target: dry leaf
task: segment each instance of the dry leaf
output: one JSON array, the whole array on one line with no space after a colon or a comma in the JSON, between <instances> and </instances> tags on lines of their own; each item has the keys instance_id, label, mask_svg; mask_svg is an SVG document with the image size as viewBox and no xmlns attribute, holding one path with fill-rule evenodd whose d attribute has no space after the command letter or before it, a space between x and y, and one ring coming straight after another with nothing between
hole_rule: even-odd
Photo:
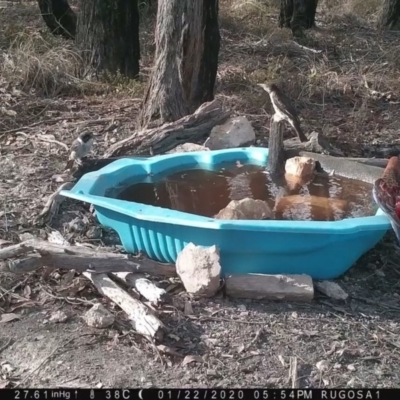
<instances>
[{"instance_id":1,"label":"dry leaf","mask_svg":"<svg viewBox=\"0 0 400 400\"><path fill-rule=\"evenodd\" d=\"M317 369L322 372L323 371L325 371L329 369L329 362L326 360L322 360L316 363L316 365Z\"/></svg>"},{"instance_id":2,"label":"dry leaf","mask_svg":"<svg viewBox=\"0 0 400 400\"><path fill-rule=\"evenodd\" d=\"M161 353L167 354L178 357L183 357L183 355L179 353L172 348L168 346L162 345L158 345L157 348Z\"/></svg>"},{"instance_id":3,"label":"dry leaf","mask_svg":"<svg viewBox=\"0 0 400 400\"><path fill-rule=\"evenodd\" d=\"M9 110L4 107L1 107L1 112L6 115L12 117L16 116L18 114L13 110Z\"/></svg>"},{"instance_id":4,"label":"dry leaf","mask_svg":"<svg viewBox=\"0 0 400 400\"><path fill-rule=\"evenodd\" d=\"M23 292L24 296L24 297L29 299L32 293L32 291L29 285L26 285L24 288Z\"/></svg>"},{"instance_id":5,"label":"dry leaf","mask_svg":"<svg viewBox=\"0 0 400 400\"><path fill-rule=\"evenodd\" d=\"M171 333L172 334L168 334L168 337L176 341L180 341L181 340L179 336L176 335Z\"/></svg>"},{"instance_id":6,"label":"dry leaf","mask_svg":"<svg viewBox=\"0 0 400 400\"><path fill-rule=\"evenodd\" d=\"M187 355L189 356L185 356L184 360L182 361L181 366L186 366L186 365L194 362L203 363L204 361L202 357L197 355Z\"/></svg>"},{"instance_id":7,"label":"dry leaf","mask_svg":"<svg viewBox=\"0 0 400 400\"><path fill-rule=\"evenodd\" d=\"M184 313L186 316L193 315L194 315L194 313L191 302L187 301L186 303L185 301L184 309Z\"/></svg>"},{"instance_id":8,"label":"dry leaf","mask_svg":"<svg viewBox=\"0 0 400 400\"><path fill-rule=\"evenodd\" d=\"M12 313L4 313L6 314L2 314L0 318L0 323L4 323L14 321L12 320L20 319L20 316L16 314Z\"/></svg>"},{"instance_id":9,"label":"dry leaf","mask_svg":"<svg viewBox=\"0 0 400 400\"><path fill-rule=\"evenodd\" d=\"M7 380L0 380L0 389L4 389L9 387L11 382Z\"/></svg>"}]
</instances>

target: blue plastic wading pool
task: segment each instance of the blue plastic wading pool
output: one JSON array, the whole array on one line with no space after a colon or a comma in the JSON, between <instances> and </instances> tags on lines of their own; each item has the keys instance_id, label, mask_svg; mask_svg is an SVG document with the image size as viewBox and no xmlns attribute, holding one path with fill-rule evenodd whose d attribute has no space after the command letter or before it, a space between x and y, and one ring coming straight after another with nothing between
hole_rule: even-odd
<instances>
[{"instance_id":1,"label":"blue plastic wading pool","mask_svg":"<svg viewBox=\"0 0 400 400\"><path fill-rule=\"evenodd\" d=\"M237 161L259 165L266 165L269 149L251 147L224 150L168 154L149 158L127 158L118 160L97 171L84 175L70 191L65 190L60 193L64 196L93 204L99 221L102 225L114 229L119 235L125 250L129 253L144 251L150 258L165 262L175 262L178 253L190 242L202 246L216 245L220 248L221 264L224 273L304 274L308 274L315 279L333 279L347 271L357 259L376 244L390 227L390 221L379 208L375 216L346 219L339 221L331 221L233 220L220 220L142 204L104 197L105 193L127 180L132 184L151 181L151 176L167 175L173 172L195 168L210 169L220 163Z\"/></svg>"}]
</instances>

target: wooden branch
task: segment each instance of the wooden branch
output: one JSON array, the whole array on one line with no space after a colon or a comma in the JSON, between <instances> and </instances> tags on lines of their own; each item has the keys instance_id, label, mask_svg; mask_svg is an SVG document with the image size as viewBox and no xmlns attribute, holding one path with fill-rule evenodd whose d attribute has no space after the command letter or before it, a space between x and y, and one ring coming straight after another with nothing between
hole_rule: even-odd
<instances>
[{"instance_id":1,"label":"wooden branch","mask_svg":"<svg viewBox=\"0 0 400 400\"><path fill-rule=\"evenodd\" d=\"M306 151L310 152L327 154L335 156L343 156L343 152L336 148L330 143L328 139L321 134L317 132L312 132L309 136L309 140L306 142L300 142L297 137L285 140L283 144L286 151L294 150L297 151Z\"/></svg>"},{"instance_id":2,"label":"wooden branch","mask_svg":"<svg viewBox=\"0 0 400 400\"><path fill-rule=\"evenodd\" d=\"M105 153L103 158L126 154L129 152L136 154L141 154L148 153L151 148L154 154L159 154L164 153L174 148L178 145L187 142L195 142L206 137L214 126L221 125L227 120L231 113L222 109L218 101L216 100L208 103L204 103L195 113L184 117L174 122L167 123L159 127L138 131L129 137L112 145Z\"/></svg>"},{"instance_id":3,"label":"wooden branch","mask_svg":"<svg viewBox=\"0 0 400 400\"><path fill-rule=\"evenodd\" d=\"M134 257L118 253L104 252L83 247L73 246L62 246L53 244L35 239L1 249L0 250L0 260L2 260L35 251L40 254L33 254L28 258L12 261L2 263L1 270L16 273L23 273L33 271L44 266L55 268L68 269L74 269L78 271L85 271L89 270L94 273L117 272L140 272L152 275L157 275L171 277L177 276L175 267L169 264L164 264L142 257Z\"/></svg>"},{"instance_id":4,"label":"wooden branch","mask_svg":"<svg viewBox=\"0 0 400 400\"><path fill-rule=\"evenodd\" d=\"M142 303L131 296L120 287L105 274L94 274L87 272L82 273L89 279L90 279L99 292L104 296L108 298L118 305L128 316L131 321L133 327L138 333L143 335L150 339L162 340L163 336L163 332L164 324Z\"/></svg>"},{"instance_id":5,"label":"wooden branch","mask_svg":"<svg viewBox=\"0 0 400 400\"><path fill-rule=\"evenodd\" d=\"M273 117L271 120L270 127L269 142L268 146L269 150L269 154L267 164L267 168L271 176L276 176L285 174L285 154L283 144L283 121L276 121Z\"/></svg>"},{"instance_id":6,"label":"wooden branch","mask_svg":"<svg viewBox=\"0 0 400 400\"><path fill-rule=\"evenodd\" d=\"M277 300L296 301L309 302L313 299L314 293L313 281L309 275L275 275L253 274L238 274L236 275L230 275L226 277L225 286L227 295L236 298L243 298L263 300Z\"/></svg>"},{"instance_id":7,"label":"wooden branch","mask_svg":"<svg viewBox=\"0 0 400 400\"><path fill-rule=\"evenodd\" d=\"M117 278L121 279L125 282L130 286L136 289L144 298L153 303L156 304L163 302L165 300L167 293L164 289L159 288L153 283L142 275L128 272L119 272L119 273L112 274L118 277Z\"/></svg>"},{"instance_id":8,"label":"wooden branch","mask_svg":"<svg viewBox=\"0 0 400 400\"><path fill-rule=\"evenodd\" d=\"M74 182L65 182L49 197L42 211L36 218L34 222L35 224L40 225L49 224L57 213L61 204L65 199L65 197L58 194L63 190L69 190L74 186Z\"/></svg>"}]
</instances>

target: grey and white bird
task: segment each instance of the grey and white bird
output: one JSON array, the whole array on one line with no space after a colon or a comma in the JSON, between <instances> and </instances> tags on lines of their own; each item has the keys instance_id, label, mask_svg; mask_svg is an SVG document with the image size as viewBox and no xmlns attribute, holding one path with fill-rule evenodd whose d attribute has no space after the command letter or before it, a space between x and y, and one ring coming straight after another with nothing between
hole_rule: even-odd
<instances>
[{"instance_id":1,"label":"grey and white bird","mask_svg":"<svg viewBox=\"0 0 400 400\"><path fill-rule=\"evenodd\" d=\"M71 146L69 158L65 169L71 169L76 161L80 166L82 163L81 159L88 155L91 150L93 143L93 133L89 131L83 131L76 140L75 139Z\"/></svg>"},{"instance_id":2,"label":"grey and white bird","mask_svg":"<svg viewBox=\"0 0 400 400\"><path fill-rule=\"evenodd\" d=\"M284 120L288 122L294 129L300 141L304 142L308 141L307 137L306 137L301 128L300 123L297 112L294 106L289 98L274 84L263 84L257 84L260 86L269 94L275 113L273 117L275 121L279 121Z\"/></svg>"}]
</instances>

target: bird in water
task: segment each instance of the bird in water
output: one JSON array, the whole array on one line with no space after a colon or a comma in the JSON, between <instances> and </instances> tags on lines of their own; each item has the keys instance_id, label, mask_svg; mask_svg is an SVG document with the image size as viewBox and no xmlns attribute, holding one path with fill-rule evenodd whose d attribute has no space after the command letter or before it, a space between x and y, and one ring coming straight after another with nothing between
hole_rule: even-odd
<instances>
[{"instance_id":1,"label":"bird in water","mask_svg":"<svg viewBox=\"0 0 400 400\"><path fill-rule=\"evenodd\" d=\"M90 151L92 147L93 143L93 133L89 131L83 131L79 136L72 144L70 151L69 159L66 166L66 169L71 169L76 161L78 165L82 165L81 159L87 155Z\"/></svg>"},{"instance_id":2,"label":"bird in water","mask_svg":"<svg viewBox=\"0 0 400 400\"><path fill-rule=\"evenodd\" d=\"M376 203L389 218L391 222L392 227L397 238L398 243L400 246L400 161L398 157L395 156L390 158L381 178L377 179L374 183L373 188L373 196Z\"/></svg>"},{"instance_id":3,"label":"bird in water","mask_svg":"<svg viewBox=\"0 0 400 400\"><path fill-rule=\"evenodd\" d=\"M275 113L274 118L276 122L283 120L287 121L293 128L295 130L298 137L301 142L309 141L301 129L300 123L297 112L291 101L275 84L262 83L257 85L261 86L269 94Z\"/></svg>"}]
</instances>

